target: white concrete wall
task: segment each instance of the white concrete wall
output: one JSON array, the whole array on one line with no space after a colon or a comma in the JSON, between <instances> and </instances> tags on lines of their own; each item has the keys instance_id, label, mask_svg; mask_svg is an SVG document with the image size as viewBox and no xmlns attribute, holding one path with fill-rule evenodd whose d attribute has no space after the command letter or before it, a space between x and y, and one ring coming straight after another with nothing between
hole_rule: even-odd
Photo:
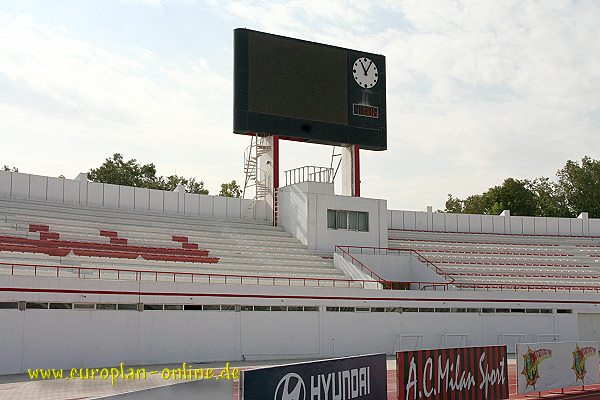
<instances>
[{"instance_id":1,"label":"white concrete wall","mask_svg":"<svg viewBox=\"0 0 600 400\"><path fill-rule=\"evenodd\" d=\"M343 272L346 277L357 280L375 280L371 276L354 265L349 261L345 260L340 254L334 252L333 259L333 263L335 267Z\"/></svg>"},{"instance_id":2,"label":"white concrete wall","mask_svg":"<svg viewBox=\"0 0 600 400\"><path fill-rule=\"evenodd\" d=\"M280 188L279 220L282 227L297 238L310 249L325 251L333 251L336 245L347 245L364 246L387 247L387 202L384 200L333 195L333 184L306 182ZM363 232L327 229L327 209L369 212L369 232Z\"/></svg>"},{"instance_id":3,"label":"white concrete wall","mask_svg":"<svg viewBox=\"0 0 600 400\"><path fill-rule=\"evenodd\" d=\"M435 292L287 287L257 287L253 285L211 285L159 282L108 281L23 277L0 277L0 288L30 288L38 291L0 291L0 301L33 301L76 302L188 304L295 305L319 306L319 311L298 312L222 311L164 311L0 310L0 374L17 373L32 368L63 368L112 366L124 362L131 365L188 362L224 361L245 359L307 358L352 355L376 352L392 353L396 335L422 334L424 348L439 347L443 333L468 334L468 345L497 344L501 334L525 334L525 341L532 341L535 334L559 334L562 340L578 340L577 312L598 313L599 296L578 293L564 294L476 291ZM495 314L452 312L326 312L326 306L349 307L424 307L559 308L575 309L573 314ZM43 292L38 289L59 288L79 291L75 293ZM118 291L122 294L98 294L99 289ZM397 345L411 347L410 339L403 339Z\"/></svg>"},{"instance_id":4,"label":"white concrete wall","mask_svg":"<svg viewBox=\"0 0 600 400\"><path fill-rule=\"evenodd\" d=\"M446 281L440 276L421 262L409 252L391 255L356 254L351 251L352 255L370 269L384 279L397 282L436 282L445 283Z\"/></svg>"},{"instance_id":5,"label":"white concrete wall","mask_svg":"<svg viewBox=\"0 0 600 400\"><path fill-rule=\"evenodd\" d=\"M267 204L262 200L253 205L251 200L177 192L171 192L75 180L48 177L4 171L0 171L0 197L5 197L43 201L67 204L76 204L97 207L132 210L170 214L183 214L192 216L211 217L230 219L270 220L272 216L267 210Z\"/></svg>"},{"instance_id":6,"label":"white concrete wall","mask_svg":"<svg viewBox=\"0 0 600 400\"><path fill-rule=\"evenodd\" d=\"M596 236L600 236L600 219L589 219L585 214L577 218L531 217L523 216L502 216L438 213L423 211L388 210L388 227L395 229L452 232L492 233L538 235Z\"/></svg>"},{"instance_id":7,"label":"white concrete wall","mask_svg":"<svg viewBox=\"0 0 600 400\"><path fill-rule=\"evenodd\" d=\"M130 388L131 391L120 394L112 395L110 394L99 397L95 397L91 400L163 400L167 399L188 400L199 400L203 399L218 400L231 400L233 397L233 392L234 386L228 380L204 379L205 380L182 381L168 381L167 385L138 390L135 388Z\"/></svg>"}]
</instances>

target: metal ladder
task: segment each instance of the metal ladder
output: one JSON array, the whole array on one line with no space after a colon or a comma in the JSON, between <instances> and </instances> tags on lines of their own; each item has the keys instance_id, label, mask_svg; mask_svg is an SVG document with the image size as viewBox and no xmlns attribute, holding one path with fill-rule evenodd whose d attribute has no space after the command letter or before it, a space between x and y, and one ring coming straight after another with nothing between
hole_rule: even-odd
<instances>
[{"instance_id":1,"label":"metal ladder","mask_svg":"<svg viewBox=\"0 0 600 400\"><path fill-rule=\"evenodd\" d=\"M255 206L258 200L264 200L270 191L270 174L258 167L260 157L269 151L271 147L268 143L265 137L254 134L251 138L251 142L244 152L244 167L245 179L242 197L246 198L247 191L249 194L254 187L254 195L250 204L245 213L245 217L254 212Z\"/></svg>"}]
</instances>

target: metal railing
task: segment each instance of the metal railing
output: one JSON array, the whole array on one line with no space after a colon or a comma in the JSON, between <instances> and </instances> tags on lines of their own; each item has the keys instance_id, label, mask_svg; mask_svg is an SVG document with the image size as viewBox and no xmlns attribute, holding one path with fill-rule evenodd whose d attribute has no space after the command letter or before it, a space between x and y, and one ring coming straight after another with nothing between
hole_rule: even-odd
<instances>
[{"instance_id":1,"label":"metal railing","mask_svg":"<svg viewBox=\"0 0 600 400\"><path fill-rule=\"evenodd\" d=\"M600 286L589 286L579 285L575 286L561 285L533 284L496 283L459 282L406 282L410 285L421 290L441 290L445 291L450 290L471 290L475 291L482 290L504 291L551 292L591 292L600 293Z\"/></svg>"},{"instance_id":2,"label":"metal railing","mask_svg":"<svg viewBox=\"0 0 600 400\"><path fill-rule=\"evenodd\" d=\"M306 182L333 183L334 172L333 168L313 166L304 166L289 170L284 171L285 176L286 186Z\"/></svg>"},{"instance_id":3,"label":"metal railing","mask_svg":"<svg viewBox=\"0 0 600 400\"><path fill-rule=\"evenodd\" d=\"M224 284L283 286L328 287L365 288L373 284L371 280L342 279L334 278L302 277L277 276L269 275L248 275L187 272L108 268L54 265L47 265L12 263L0 262L0 275L50 277L89 279L112 280L149 281L162 282Z\"/></svg>"},{"instance_id":4,"label":"metal railing","mask_svg":"<svg viewBox=\"0 0 600 400\"><path fill-rule=\"evenodd\" d=\"M447 281L452 284L455 280L454 278L425 257L415 250L408 248L387 248L364 246L336 246L336 250L338 247L346 249L349 254L353 251L358 252L361 254L378 255L397 255L409 253L414 256L428 267L441 276Z\"/></svg>"},{"instance_id":5,"label":"metal railing","mask_svg":"<svg viewBox=\"0 0 600 400\"><path fill-rule=\"evenodd\" d=\"M351 246L335 246L335 253L340 254L342 258L348 261L353 265L358 268L363 272L367 274L377 282L382 284L385 286L391 283L381 277L353 256L352 256L348 250ZM343 249L346 248L346 250Z\"/></svg>"},{"instance_id":6,"label":"metal railing","mask_svg":"<svg viewBox=\"0 0 600 400\"><path fill-rule=\"evenodd\" d=\"M237 284L247 285L290 286L338 288L372 288L374 280L362 280L327 278L273 276L244 275L234 274L220 274L168 271L118 269L87 267L9 263L1 262L0 267L0 275L50 277L90 279L168 282L184 283ZM429 290L439 291L460 290L486 291L567 292L591 292L600 293L600 286L590 286L580 285L576 286L560 285L496 283L456 282L395 282L384 280L371 271L371 277L388 289L392 283L402 283L407 288L424 291ZM365 272L370 271L365 265L353 257L356 266L361 266Z\"/></svg>"}]
</instances>

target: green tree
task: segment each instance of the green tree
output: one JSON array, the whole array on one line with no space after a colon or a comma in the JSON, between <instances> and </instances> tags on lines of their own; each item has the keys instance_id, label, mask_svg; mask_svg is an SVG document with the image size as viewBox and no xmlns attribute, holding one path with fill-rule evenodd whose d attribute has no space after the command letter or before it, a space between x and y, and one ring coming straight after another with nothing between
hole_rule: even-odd
<instances>
[{"instance_id":1,"label":"green tree","mask_svg":"<svg viewBox=\"0 0 600 400\"><path fill-rule=\"evenodd\" d=\"M559 191L564 198L566 205L572 216L576 216L581 212L588 212L590 217L596 218L600 218L600 161L586 156L582 158L581 163L574 161L568 160L565 166L557 172Z\"/></svg>"},{"instance_id":2,"label":"green tree","mask_svg":"<svg viewBox=\"0 0 600 400\"><path fill-rule=\"evenodd\" d=\"M14 167L6 166L8 165L3 165L2 170L4 171L15 172L19 172L18 168Z\"/></svg>"},{"instance_id":3,"label":"green tree","mask_svg":"<svg viewBox=\"0 0 600 400\"><path fill-rule=\"evenodd\" d=\"M165 179L161 177L158 179L162 182L162 190L166 190L170 191L174 190L177 186L182 185L185 187L186 192L190 193L205 194L209 194L208 190L204 188L204 181L198 181L194 178L185 178L181 176L175 175L171 175Z\"/></svg>"},{"instance_id":4,"label":"green tree","mask_svg":"<svg viewBox=\"0 0 600 400\"><path fill-rule=\"evenodd\" d=\"M452 213L464 213L464 201L458 198L453 198L452 194L448 194L448 199L446 200L444 213L445 212Z\"/></svg>"},{"instance_id":5,"label":"green tree","mask_svg":"<svg viewBox=\"0 0 600 400\"><path fill-rule=\"evenodd\" d=\"M237 181L233 180L229 183L222 183L221 185L221 189L219 195L219 196L230 197L236 197L236 198L241 196L241 192L240 187L236 182Z\"/></svg>"},{"instance_id":6,"label":"green tree","mask_svg":"<svg viewBox=\"0 0 600 400\"><path fill-rule=\"evenodd\" d=\"M564 193L556 182L550 181L550 179L545 177L540 177L528 183L528 187L536 196L537 209L536 216L559 217L569 217L573 216L567 206Z\"/></svg>"},{"instance_id":7,"label":"green tree","mask_svg":"<svg viewBox=\"0 0 600 400\"><path fill-rule=\"evenodd\" d=\"M103 164L99 167L90 169L88 175L89 179L95 182L106 183L144 188L173 191L178 185L183 185L188 193L208 194L208 190L204 188L204 183L193 178L186 178L176 175L172 175L165 178L157 175L156 166L152 163L143 165L138 163L136 159L125 161L123 157L120 153L115 153L111 158L107 158Z\"/></svg>"},{"instance_id":8,"label":"green tree","mask_svg":"<svg viewBox=\"0 0 600 400\"><path fill-rule=\"evenodd\" d=\"M489 206L488 204L488 196L486 198L485 193L481 195L473 195L469 196L463 201L464 213L473 214L484 214L488 213Z\"/></svg>"},{"instance_id":9,"label":"green tree","mask_svg":"<svg viewBox=\"0 0 600 400\"><path fill-rule=\"evenodd\" d=\"M536 178L532 181L507 178L502 185L493 187L481 194L469 196L464 200L448 195L444 212L487 214L498 214L505 209L511 210L511 215L518 215L558 217L574 217L585 211L593 218L600 218L600 161L585 155L580 162L568 160L563 168L558 170L556 183L545 177Z\"/></svg>"},{"instance_id":10,"label":"green tree","mask_svg":"<svg viewBox=\"0 0 600 400\"><path fill-rule=\"evenodd\" d=\"M491 188L483 195L488 197L488 214L496 215L500 214L503 210L511 210L511 215L524 216L534 216L537 212L537 204L535 195L528 187L529 182L525 180L520 180L512 178L506 178L502 185Z\"/></svg>"},{"instance_id":11,"label":"green tree","mask_svg":"<svg viewBox=\"0 0 600 400\"><path fill-rule=\"evenodd\" d=\"M463 200L454 197L450 194L446 203L446 212L456 212L470 214L489 214L496 215L501 213L504 209L509 209L513 215L534 215L537 211L537 206L535 194L528 187L529 182L525 180L520 180L509 178L503 182L502 186L496 186L489 189L480 195L472 195Z\"/></svg>"}]
</instances>

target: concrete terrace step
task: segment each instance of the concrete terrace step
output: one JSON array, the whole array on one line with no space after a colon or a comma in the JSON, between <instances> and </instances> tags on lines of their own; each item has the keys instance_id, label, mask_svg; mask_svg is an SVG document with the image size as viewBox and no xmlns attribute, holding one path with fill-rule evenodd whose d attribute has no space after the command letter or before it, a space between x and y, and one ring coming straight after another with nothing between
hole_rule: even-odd
<instances>
[{"instance_id":1,"label":"concrete terrace step","mask_svg":"<svg viewBox=\"0 0 600 400\"><path fill-rule=\"evenodd\" d=\"M0 197L0 209L9 207L31 211L40 210L47 212L58 212L67 215L86 215L91 216L95 215L104 216L125 216L136 219L157 221L180 222L210 224L218 225L224 222L229 224L250 225L255 227L262 226L272 229L281 229L272 226L270 221L260 221L240 219L226 219L210 217L195 216L179 214L169 214L157 213L133 210L113 209L70 204L54 203L42 201L7 198Z\"/></svg>"},{"instance_id":2,"label":"concrete terrace step","mask_svg":"<svg viewBox=\"0 0 600 400\"><path fill-rule=\"evenodd\" d=\"M231 244L232 240L236 243L241 243L251 246L259 246L273 242L278 244L277 248L287 248L291 250L301 249L306 250L296 239L289 236L277 235L252 235L236 232L208 232L200 234L196 231L163 231L123 229L119 226L111 225L109 230L116 230L119 237L128 239L131 243L150 246L159 245L166 247L181 247L180 243L172 241L172 235L187 236L191 243ZM66 225L56 220L44 219L42 223L49 225L51 231L60 233L62 238L84 241L97 241L102 238L99 234L100 229L107 229L101 225L95 227ZM30 220L20 217L18 220L11 220L3 223L6 229L10 228L20 232L27 232Z\"/></svg>"},{"instance_id":3,"label":"concrete terrace step","mask_svg":"<svg viewBox=\"0 0 600 400\"><path fill-rule=\"evenodd\" d=\"M498 277L488 276L479 278L470 276L463 277L455 277L458 278L465 278L463 279L456 279L454 283L462 283L466 284L471 283L482 285L489 284L505 284L528 285L566 286L581 287L598 287L600 290L600 282L592 280L564 279L552 279L534 278L516 277L512 278L508 277Z\"/></svg>"},{"instance_id":4,"label":"concrete terrace step","mask_svg":"<svg viewBox=\"0 0 600 400\"><path fill-rule=\"evenodd\" d=\"M127 239L127 245L134 246L181 248L182 244L172 240L172 236L186 236L189 243L198 244L199 249L209 250L209 257L219 257L219 262L215 264L172 261L153 261L140 259L76 256L72 254L62 257L34 253L0 252L0 261L7 262L89 267L93 268L149 270L159 272L186 272L264 276L272 276L347 279L342 271L335 268L331 259L323 258L322 254L310 251L291 235L280 228L253 221L215 219L98 208L9 199L0 199L0 234L24 237L38 240L41 234L29 231L29 224L41 224L50 226L50 232L60 233L59 240L101 243L108 243L111 239L99 235L101 230L116 231L119 238Z\"/></svg>"},{"instance_id":5,"label":"concrete terrace step","mask_svg":"<svg viewBox=\"0 0 600 400\"><path fill-rule=\"evenodd\" d=\"M427 249L440 249L474 251L492 251L515 252L534 252L554 254L557 253L563 253L570 254L574 246L569 245L565 246L532 246L505 244L487 244L458 242L438 241L413 240L402 238L390 238L389 247L398 248L412 248L421 251Z\"/></svg>"},{"instance_id":6,"label":"concrete terrace step","mask_svg":"<svg viewBox=\"0 0 600 400\"><path fill-rule=\"evenodd\" d=\"M242 258L264 257L270 259L279 259L326 263L331 264L331 260L327 261L319 254L313 254L302 247L300 243L279 244L279 246L264 244L264 241L254 241L238 239L233 241L227 238L215 238L198 240L190 236L190 242L199 244L199 249L210 249L211 256L223 257ZM121 235L127 238L129 246L148 246L174 248L181 248L181 243L172 241L171 236L163 237L159 240L153 239L132 239L130 235ZM67 233L60 229L60 240L69 240L102 243L109 243L109 238L99 236L96 229L94 234L90 233ZM0 234L4 235L34 239L39 239L39 234L28 232L23 229L17 230L12 226L4 226L0 222Z\"/></svg>"},{"instance_id":7,"label":"concrete terrace step","mask_svg":"<svg viewBox=\"0 0 600 400\"><path fill-rule=\"evenodd\" d=\"M472 254L431 253L423 252L421 254L430 261L435 263L437 261L457 261L486 262L495 262L510 263L512 262L520 264L533 263L542 263L568 265L590 265L593 263L592 259L588 257L584 259L575 257L569 258L561 257L559 258L555 257L511 256L502 256L479 254L480 255Z\"/></svg>"},{"instance_id":8,"label":"concrete terrace step","mask_svg":"<svg viewBox=\"0 0 600 400\"><path fill-rule=\"evenodd\" d=\"M514 244L528 244L532 245L541 244L545 244L556 245L562 243L568 245L583 243L595 243L600 244L600 237L590 237L538 235L519 235L497 234L475 233L445 232L427 232L390 229L388 232L390 238L430 239L434 240L444 238L444 240L448 240L466 243L471 242L488 242Z\"/></svg>"},{"instance_id":9,"label":"concrete terrace step","mask_svg":"<svg viewBox=\"0 0 600 400\"><path fill-rule=\"evenodd\" d=\"M173 272L190 272L202 274L235 274L268 276L277 275L295 277L301 276L346 278L341 271L333 268L316 268L297 265L281 265L269 267L262 264L237 264L233 263L223 264L197 264L181 262L172 262L150 261L138 259L134 260L125 259L121 260L91 257L85 257L86 261L82 263L82 257L69 256L60 258L40 254L10 253L7 258L3 256L1 261L5 263L32 264L54 266L58 265L66 267L70 266L91 268L145 270L168 273ZM97 272L89 272L92 274Z\"/></svg>"},{"instance_id":10,"label":"concrete terrace step","mask_svg":"<svg viewBox=\"0 0 600 400\"><path fill-rule=\"evenodd\" d=\"M600 286L600 264L594 256L593 246L600 244L600 238L591 237L485 234L478 233L474 234L396 230L390 229L388 233L389 247L398 248L414 249L425 258L450 275L458 282L483 284L490 283L529 284L576 286Z\"/></svg>"},{"instance_id":11,"label":"concrete terrace step","mask_svg":"<svg viewBox=\"0 0 600 400\"><path fill-rule=\"evenodd\" d=\"M0 218L7 223L22 224L37 223L67 227L93 229L126 230L130 232L161 232L169 234L180 234L180 232L195 232L198 234L232 233L237 234L248 234L260 237L269 237L286 238L291 241L296 239L292 237L289 233L275 229L256 229L249 227L230 226L226 224L222 224L217 227L208 225L172 224L153 224L136 221L135 225L126 218L116 219L97 217L92 219L78 218L70 218L54 214L44 214L43 212L26 214L21 210L16 210L12 213L6 213L11 210L0 209Z\"/></svg>"}]
</instances>

